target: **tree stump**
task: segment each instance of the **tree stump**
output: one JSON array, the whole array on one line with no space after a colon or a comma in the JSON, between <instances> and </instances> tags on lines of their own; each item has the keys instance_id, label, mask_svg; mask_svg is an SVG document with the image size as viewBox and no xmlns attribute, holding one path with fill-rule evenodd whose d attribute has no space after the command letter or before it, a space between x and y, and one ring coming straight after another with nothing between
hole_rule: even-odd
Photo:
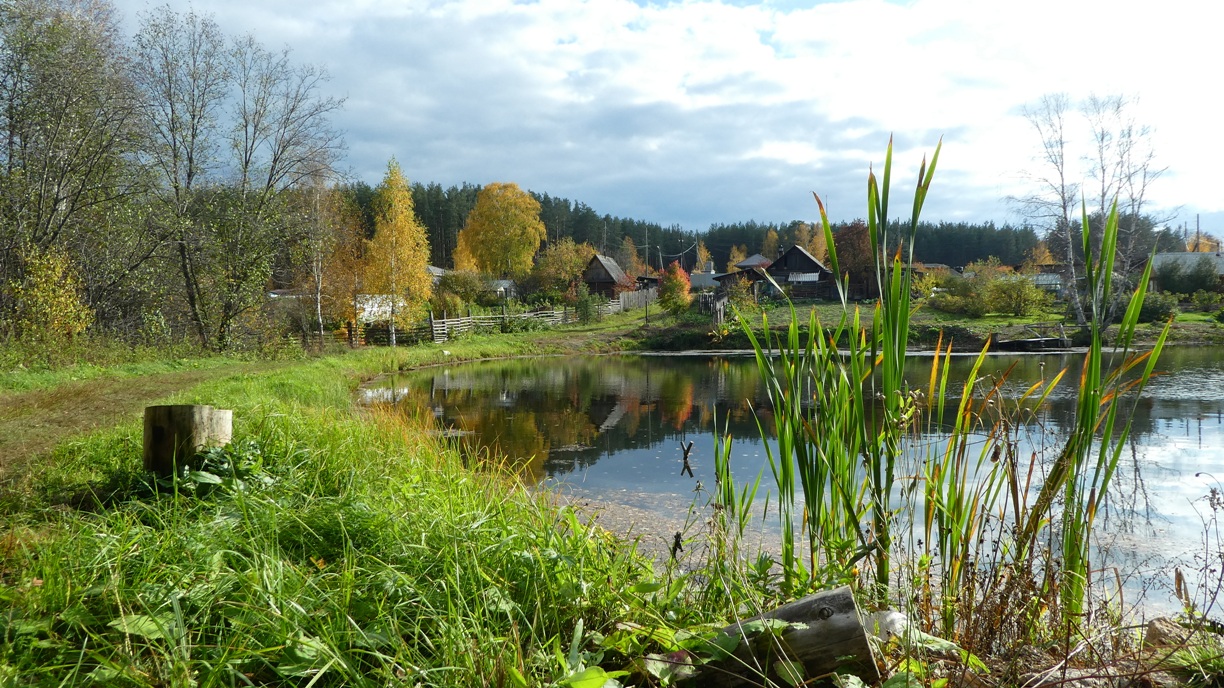
<instances>
[{"instance_id":1,"label":"tree stump","mask_svg":"<svg viewBox=\"0 0 1224 688\"><path fill-rule=\"evenodd\" d=\"M144 417L143 462L145 470L151 471L161 477L172 477L179 467L189 465L199 452L207 447L228 445L232 438L232 410L215 409L206 405L164 405L146 407Z\"/></svg>"},{"instance_id":2,"label":"tree stump","mask_svg":"<svg viewBox=\"0 0 1224 688\"><path fill-rule=\"evenodd\" d=\"M762 677L768 677L779 685L791 683L779 672L787 670L779 662L796 662L802 665L802 678L806 680L836 672L856 675L869 685L878 682L880 674L850 588L842 587L833 590L816 593L750 619L745 619L723 629L723 633L740 639L739 646L730 658L702 667L696 682L702 686L757 686L762 684ZM744 627L752 621L774 619L806 626L788 628L775 635L752 631Z\"/></svg>"}]
</instances>

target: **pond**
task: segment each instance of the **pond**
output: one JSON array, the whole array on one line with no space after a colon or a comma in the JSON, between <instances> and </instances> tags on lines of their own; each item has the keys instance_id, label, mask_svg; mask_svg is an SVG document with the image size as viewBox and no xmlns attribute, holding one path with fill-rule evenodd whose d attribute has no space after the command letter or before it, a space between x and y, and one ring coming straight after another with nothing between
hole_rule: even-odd
<instances>
[{"instance_id":1,"label":"pond","mask_svg":"<svg viewBox=\"0 0 1224 688\"><path fill-rule=\"evenodd\" d=\"M763 470L761 502L772 481L757 420L770 427L769 407L754 359L748 356L652 356L548 357L441 366L388 378L364 390L367 402L395 404L402 412L435 419L441 431L456 438L468 455L504 457L529 481L546 487L651 511L682 515L692 503L698 482L713 486L715 427L733 435L736 480L752 480ZM1170 588L1175 564L1197 569L1205 550L1203 521L1212 514L1205 498L1224 476L1224 351L1210 348L1167 349L1137 408L1131 435L1107 505L1098 520L1108 546L1108 564ZM978 374L997 378L1010 369L1004 391L1015 398L1035 381L1049 379L1064 367L1070 370L1028 430L1025 449L1051 455L1075 415L1075 381L1082 354L990 356ZM913 385L925 387L931 357L915 356L908 363ZM973 357L953 357L952 378L968 376ZM682 473L682 446L692 441L691 476ZM1166 590L1149 595L1149 605L1168 606L1173 600Z\"/></svg>"}]
</instances>

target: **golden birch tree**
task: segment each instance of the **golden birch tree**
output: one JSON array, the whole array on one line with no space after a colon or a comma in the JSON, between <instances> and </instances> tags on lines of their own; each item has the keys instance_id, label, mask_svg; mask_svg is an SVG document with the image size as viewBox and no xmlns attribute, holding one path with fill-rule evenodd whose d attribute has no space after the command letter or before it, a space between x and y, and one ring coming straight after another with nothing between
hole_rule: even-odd
<instances>
[{"instance_id":1,"label":"golden birch tree","mask_svg":"<svg viewBox=\"0 0 1224 688\"><path fill-rule=\"evenodd\" d=\"M730 250L729 257L726 267L726 272L733 272L737 270L736 265L747 258L747 251L745 246L742 245L738 246L732 246Z\"/></svg>"},{"instance_id":2,"label":"golden birch tree","mask_svg":"<svg viewBox=\"0 0 1224 688\"><path fill-rule=\"evenodd\" d=\"M396 346L396 324L408 322L417 315L431 296L432 280L428 272L429 246L425 228L416 218L411 190L397 161L393 158L389 161L387 173L375 192L375 233L368 250L368 278L371 291L385 297L390 307L390 345Z\"/></svg>"},{"instance_id":3,"label":"golden birch tree","mask_svg":"<svg viewBox=\"0 0 1224 688\"><path fill-rule=\"evenodd\" d=\"M588 243L576 243L572 238L565 237L553 242L542 252L533 271L534 280L543 288L563 291L581 279L584 270L596 253L596 249Z\"/></svg>"},{"instance_id":4,"label":"golden birch tree","mask_svg":"<svg viewBox=\"0 0 1224 688\"><path fill-rule=\"evenodd\" d=\"M324 277L321 285L323 310L326 317L347 323L350 345L357 345L357 333L361 320L360 298L365 292L367 253L366 227L362 214L352 197L338 189L332 191L335 214L331 227L333 238L329 252L323 266Z\"/></svg>"},{"instance_id":5,"label":"golden birch tree","mask_svg":"<svg viewBox=\"0 0 1224 688\"><path fill-rule=\"evenodd\" d=\"M766 233L761 246L761 254L768 259L772 260L776 258L779 245L779 234L773 229L769 229Z\"/></svg>"},{"instance_id":6,"label":"golden birch tree","mask_svg":"<svg viewBox=\"0 0 1224 688\"><path fill-rule=\"evenodd\" d=\"M697 266L694 270L694 272L701 272L706 270L707 263L711 263L712 257L711 253L705 245L704 242L699 240L696 248L697 260Z\"/></svg>"},{"instance_id":7,"label":"golden birch tree","mask_svg":"<svg viewBox=\"0 0 1224 688\"><path fill-rule=\"evenodd\" d=\"M538 201L513 183L491 183L482 189L459 237L459 243L470 255L479 271L504 279L519 279L529 274L532 267L532 259L546 235L546 229L540 218L541 207Z\"/></svg>"}]
</instances>

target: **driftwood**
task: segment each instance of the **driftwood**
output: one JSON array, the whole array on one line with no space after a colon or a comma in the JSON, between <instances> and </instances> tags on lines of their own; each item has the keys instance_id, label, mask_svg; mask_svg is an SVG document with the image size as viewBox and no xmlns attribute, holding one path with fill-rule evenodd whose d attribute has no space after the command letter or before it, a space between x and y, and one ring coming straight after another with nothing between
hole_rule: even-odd
<instances>
[{"instance_id":1,"label":"driftwood","mask_svg":"<svg viewBox=\"0 0 1224 688\"><path fill-rule=\"evenodd\" d=\"M762 686L764 676L781 686L791 683L781 672L791 672L790 678L798 678L783 662L796 662L802 665L802 681L833 673L854 674L870 685L880 679L879 671L850 588L842 588L816 593L750 619L745 619L723 629L723 633L740 639L739 646L730 658L703 667L696 680L698 686ZM751 622L774 619L796 624L775 634L754 631Z\"/></svg>"},{"instance_id":2,"label":"driftwood","mask_svg":"<svg viewBox=\"0 0 1224 688\"><path fill-rule=\"evenodd\" d=\"M177 469L190 463L200 451L208 447L228 445L232 437L232 410L215 409L206 405L166 405L145 407L144 422L143 459L144 468L162 477L173 476Z\"/></svg>"}]
</instances>

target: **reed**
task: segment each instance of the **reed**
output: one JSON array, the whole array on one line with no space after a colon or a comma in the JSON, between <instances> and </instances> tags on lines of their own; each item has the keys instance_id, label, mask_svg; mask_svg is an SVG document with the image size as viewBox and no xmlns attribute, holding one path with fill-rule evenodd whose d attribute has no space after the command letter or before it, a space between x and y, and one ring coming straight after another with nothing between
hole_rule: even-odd
<instances>
[{"instance_id":1,"label":"reed","mask_svg":"<svg viewBox=\"0 0 1224 688\"><path fill-rule=\"evenodd\" d=\"M768 391L772 421L759 421L774 479L783 542L779 558L783 592L793 596L813 588L849 580L862 587L871 605L903 603L932 630L987 651L1003 638L1001 627L1028 638L1045 637L1053 626L1075 633L1085 616L1092 590L1092 528L1127 439L1132 408L1152 373L1169 328L1148 352L1131 347L1150 272L1149 264L1132 293L1107 365L1105 335L1114 288L1113 259L1118 230L1115 209L1096 248L1085 228L1082 247L1088 258L1085 287L1091 304L1090 342L1081 367L1075 424L1050 462L1044 459L1048 437L1030 435L1050 394L1068 375L1064 369L1010 400L1003 392L1009 373L990 379L979 375L990 345L980 350L972 373L961 389L950 389L947 372L953 342L938 338L925 386L912 385L905 377L912 286L913 238L939 155L939 148L920 166L910 221L898 229L888 219L893 147L889 144L881 180L868 176L868 223L880 294L866 323L858 307L848 303L835 243L822 202L817 200L843 307L835 325L827 326L812 312L804 336L792 305L789 322L776 331L762 315L759 330L740 317ZM1041 605L1044 593L1055 594L1057 605Z\"/></svg>"}]
</instances>

